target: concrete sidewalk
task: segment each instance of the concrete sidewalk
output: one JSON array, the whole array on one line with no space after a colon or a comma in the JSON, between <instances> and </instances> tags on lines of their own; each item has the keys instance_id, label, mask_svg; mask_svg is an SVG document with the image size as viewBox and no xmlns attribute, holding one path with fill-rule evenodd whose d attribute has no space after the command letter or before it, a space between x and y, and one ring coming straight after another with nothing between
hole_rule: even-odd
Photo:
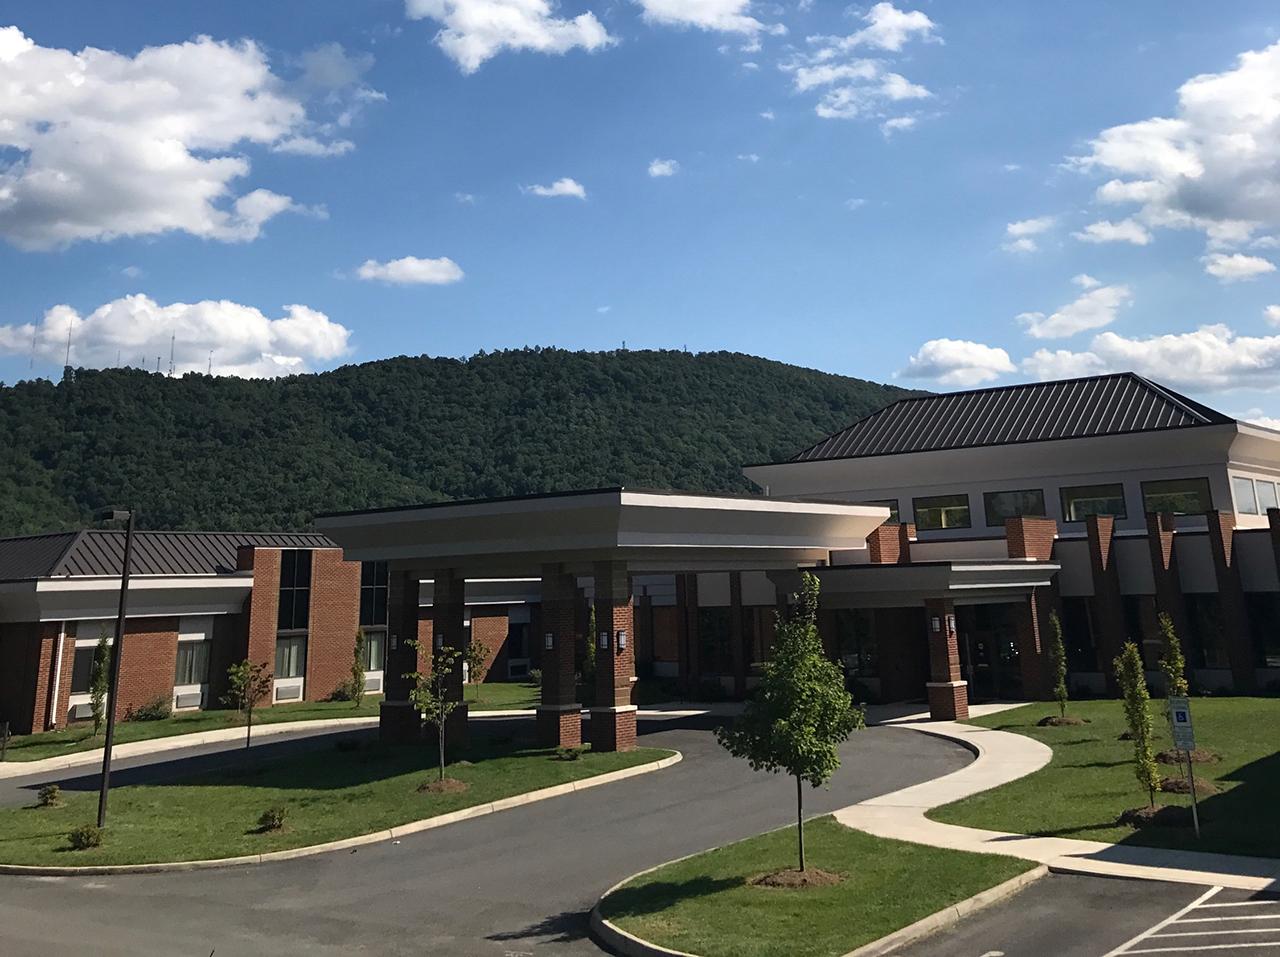
<instances>
[{"instance_id":1,"label":"concrete sidewalk","mask_svg":"<svg viewBox=\"0 0 1280 957\"><path fill-rule=\"evenodd\" d=\"M953 722L934 722L903 715L886 723L959 742L977 754L975 761L952 774L840 809L833 816L844 825L879 836L952 849L1012 856L1042 863L1059 872L1213 885L1255 891L1280 889L1280 860L1188 851L1183 851L989 831L929 821L926 811L1026 776L1047 765L1053 754L1049 747L1027 736ZM1007 706L972 709L975 717Z\"/></svg>"}]
</instances>

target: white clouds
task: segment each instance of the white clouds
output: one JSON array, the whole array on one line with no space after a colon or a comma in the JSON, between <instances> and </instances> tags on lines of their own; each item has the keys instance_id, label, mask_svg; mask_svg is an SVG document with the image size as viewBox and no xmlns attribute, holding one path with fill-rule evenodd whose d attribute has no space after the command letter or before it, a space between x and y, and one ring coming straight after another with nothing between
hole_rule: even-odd
<instances>
[{"instance_id":1,"label":"white clouds","mask_svg":"<svg viewBox=\"0 0 1280 957\"><path fill-rule=\"evenodd\" d=\"M1051 229L1056 224L1056 217L1049 215L1008 223L1006 227L1006 241L1001 248L1009 252L1020 253L1029 253L1037 251L1039 247L1035 237L1041 235Z\"/></svg>"},{"instance_id":2,"label":"white clouds","mask_svg":"<svg viewBox=\"0 0 1280 957\"><path fill-rule=\"evenodd\" d=\"M972 386L996 379L1003 374L1017 371L1006 350L970 341L941 338L925 342L907 364L900 374L909 378L934 381L944 385Z\"/></svg>"},{"instance_id":3,"label":"white clouds","mask_svg":"<svg viewBox=\"0 0 1280 957\"><path fill-rule=\"evenodd\" d=\"M1212 245L1229 245L1246 242L1255 230L1280 225L1280 179L1274 173L1280 161L1280 42L1265 49L1241 54L1234 68L1218 74L1201 74L1185 82L1178 90L1178 107L1173 117L1155 117L1106 129L1090 142L1090 152L1068 162L1077 169L1113 177L1096 191L1102 203L1137 206L1136 218L1147 228L1192 228L1204 231Z\"/></svg>"},{"instance_id":4,"label":"white clouds","mask_svg":"<svg viewBox=\"0 0 1280 957\"><path fill-rule=\"evenodd\" d=\"M48 361L63 362L69 328L72 336L71 362L76 366L103 367L115 365L117 360L149 367L155 356L168 357L172 340L177 373L207 370L211 352L214 373L259 378L308 371L311 362L336 360L349 352L350 331L322 313L302 305L286 305L282 316L271 320L258 309L225 300L160 305L145 295L133 295L110 301L84 317L66 304L50 309L39 323L0 326L0 353L27 354L35 337L37 354Z\"/></svg>"},{"instance_id":5,"label":"white clouds","mask_svg":"<svg viewBox=\"0 0 1280 957\"><path fill-rule=\"evenodd\" d=\"M586 201L587 197L586 191L582 184L571 178L563 177L548 185L536 185L522 186L521 190L526 193L541 197L571 197Z\"/></svg>"},{"instance_id":6,"label":"white clouds","mask_svg":"<svg viewBox=\"0 0 1280 957\"><path fill-rule=\"evenodd\" d=\"M1041 312L1023 313L1015 317L1026 326L1027 333L1035 338L1065 338L1087 330L1100 328L1111 324L1116 318L1118 310L1132 302L1132 291L1125 285L1103 285L1091 276L1081 274L1072 281L1084 291L1078 298L1047 316Z\"/></svg>"},{"instance_id":7,"label":"white clouds","mask_svg":"<svg viewBox=\"0 0 1280 957\"><path fill-rule=\"evenodd\" d=\"M1100 221L1089 224L1081 231L1073 232L1073 237L1080 241L1097 244L1116 242L1125 242L1135 245L1144 246L1150 243L1152 239L1150 232L1135 220L1131 218L1117 222Z\"/></svg>"},{"instance_id":8,"label":"white clouds","mask_svg":"<svg viewBox=\"0 0 1280 957\"><path fill-rule=\"evenodd\" d=\"M648 164L648 175L653 178L671 177L675 175L679 172L680 166L679 162L673 159L661 159L655 158Z\"/></svg>"},{"instance_id":9,"label":"white clouds","mask_svg":"<svg viewBox=\"0 0 1280 957\"><path fill-rule=\"evenodd\" d=\"M670 26L699 28L704 30L740 33L753 35L762 31L780 34L787 32L780 25L769 27L748 14L753 4L750 0L633 0L643 8L643 18L652 23ZM752 48L744 52L756 52Z\"/></svg>"},{"instance_id":10,"label":"white clouds","mask_svg":"<svg viewBox=\"0 0 1280 957\"><path fill-rule=\"evenodd\" d=\"M936 25L921 11L901 11L890 3L875 4L863 17L865 27L847 36L814 36L806 38L809 49L780 64L780 69L791 74L797 92L822 90L814 110L823 118L838 119L872 118L880 121L881 130L886 136L912 129L918 117L896 112L904 104L931 98L933 92L890 69L883 57L867 57L862 52L869 49L898 54L910 40L940 41L935 34Z\"/></svg>"},{"instance_id":11,"label":"white clouds","mask_svg":"<svg viewBox=\"0 0 1280 957\"><path fill-rule=\"evenodd\" d=\"M1280 418L1267 416L1261 408L1253 407L1244 412L1232 414L1232 417L1245 422L1280 432Z\"/></svg>"},{"instance_id":12,"label":"white clouds","mask_svg":"<svg viewBox=\"0 0 1280 957\"><path fill-rule=\"evenodd\" d=\"M1274 264L1264 258L1239 254L1211 253L1201 259L1206 273L1213 276L1224 283L1253 280L1265 274L1275 272L1276 268Z\"/></svg>"},{"instance_id":13,"label":"white clouds","mask_svg":"<svg viewBox=\"0 0 1280 957\"><path fill-rule=\"evenodd\" d=\"M0 115L0 154L7 146L16 158L0 161L0 236L22 249L47 250L80 241L156 235L175 230L222 241L252 241L269 218L298 207L290 197L260 189L237 197L232 186L251 171L243 148L256 143L282 152L333 156L351 150L349 141L332 138L332 126L309 119L303 98L315 88L304 80L289 86L271 71L264 53L253 42L222 43L203 36L181 44L144 48L133 57L89 47L79 52L38 46L15 27L0 28L0 89L5 90ZM352 90L330 88L328 93L345 102Z\"/></svg>"},{"instance_id":14,"label":"white clouds","mask_svg":"<svg viewBox=\"0 0 1280 957\"><path fill-rule=\"evenodd\" d=\"M449 257L427 259L408 256L385 262L368 259L357 270L357 277L363 280L373 280L396 284L424 284L439 285L456 283L464 278L464 271Z\"/></svg>"},{"instance_id":15,"label":"white clouds","mask_svg":"<svg viewBox=\"0 0 1280 957\"><path fill-rule=\"evenodd\" d=\"M406 15L413 20L430 19L443 25L435 38L437 45L467 74L474 73L483 63L505 50L528 50L545 53L562 54L577 48L593 51L612 45L615 41L592 12L586 12L571 19L556 18L551 0L406 0Z\"/></svg>"},{"instance_id":16,"label":"white clouds","mask_svg":"<svg viewBox=\"0 0 1280 957\"><path fill-rule=\"evenodd\" d=\"M1267 321L1273 325L1280 326L1280 305L1269 305L1264 308L1264 315Z\"/></svg>"},{"instance_id":17,"label":"white clouds","mask_svg":"<svg viewBox=\"0 0 1280 957\"><path fill-rule=\"evenodd\" d=\"M744 153L736 155L739 161L747 162L753 164L757 164L760 160L759 154L753 153Z\"/></svg>"},{"instance_id":18,"label":"white clouds","mask_svg":"<svg viewBox=\"0 0 1280 957\"><path fill-rule=\"evenodd\" d=\"M759 113L759 117L767 121L772 121L776 119L776 115L773 110L764 110Z\"/></svg>"},{"instance_id":19,"label":"white clouds","mask_svg":"<svg viewBox=\"0 0 1280 957\"><path fill-rule=\"evenodd\" d=\"M844 202L844 206L849 212L854 212L862 208L866 204L866 200L863 198L850 198Z\"/></svg>"}]
</instances>

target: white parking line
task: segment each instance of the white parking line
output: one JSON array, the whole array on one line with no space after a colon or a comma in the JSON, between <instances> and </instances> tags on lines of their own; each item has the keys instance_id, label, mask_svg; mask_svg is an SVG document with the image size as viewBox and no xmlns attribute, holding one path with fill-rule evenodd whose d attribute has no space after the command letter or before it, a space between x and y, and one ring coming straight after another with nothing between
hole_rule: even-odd
<instances>
[{"instance_id":1,"label":"white parking line","mask_svg":"<svg viewBox=\"0 0 1280 957\"><path fill-rule=\"evenodd\" d=\"M1192 902L1147 930L1107 953L1104 957L1118 957L1122 954L1135 952L1130 950L1132 946L1156 934L1161 930L1198 906L1209 900L1223 889L1221 886L1214 886Z\"/></svg>"},{"instance_id":2,"label":"white parking line","mask_svg":"<svg viewBox=\"0 0 1280 957\"><path fill-rule=\"evenodd\" d=\"M1183 953L1266 947L1274 948L1280 946L1280 942L1253 942L1249 943L1229 944L1216 944L1181 947L1140 949L1125 951L1126 954Z\"/></svg>"},{"instance_id":3,"label":"white parking line","mask_svg":"<svg viewBox=\"0 0 1280 957\"><path fill-rule=\"evenodd\" d=\"M1213 951L1270 949L1272 953L1280 954L1280 910L1269 910L1259 913L1225 913L1218 911L1219 916L1190 916L1196 912L1203 914L1211 908L1270 907L1280 902L1272 899L1246 901L1210 902L1223 888L1213 887L1195 900L1103 957L1113 957L1144 954L1187 954ZM1268 934L1268 940L1243 939L1246 935ZM1241 926L1241 922L1269 922L1267 926Z\"/></svg>"}]
</instances>

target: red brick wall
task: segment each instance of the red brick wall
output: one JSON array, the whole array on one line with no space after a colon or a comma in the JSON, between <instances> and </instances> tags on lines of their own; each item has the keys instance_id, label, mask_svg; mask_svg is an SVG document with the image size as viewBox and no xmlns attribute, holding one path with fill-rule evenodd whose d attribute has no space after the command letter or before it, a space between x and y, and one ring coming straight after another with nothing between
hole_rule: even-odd
<instances>
[{"instance_id":1,"label":"red brick wall","mask_svg":"<svg viewBox=\"0 0 1280 957\"><path fill-rule=\"evenodd\" d=\"M471 621L471 642L478 642L485 647L488 653L485 664L478 674L469 674L471 683L493 680L502 681L507 679L507 667L506 642L508 635L509 625L507 613L504 611L480 614L473 611ZM532 645L535 636L530 632L529 641Z\"/></svg>"},{"instance_id":2,"label":"red brick wall","mask_svg":"<svg viewBox=\"0 0 1280 957\"><path fill-rule=\"evenodd\" d=\"M652 656L654 661L675 662L679 661L679 647L678 642L680 609L673 606L652 606Z\"/></svg>"},{"instance_id":3,"label":"red brick wall","mask_svg":"<svg viewBox=\"0 0 1280 957\"><path fill-rule=\"evenodd\" d=\"M1052 519L1021 516L1005 520L1007 554L1010 559L1032 559L1047 561L1052 557L1054 542L1057 531L1056 522Z\"/></svg>"},{"instance_id":4,"label":"red brick wall","mask_svg":"<svg viewBox=\"0 0 1280 957\"><path fill-rule=\"evenodd\" d=\"M279 549L260 549L244 548L239 552L240 567L253 569L253 588L248 601L246 655L251 662L266 664L268 669L274 670L281 567L281 553ZM272 703L269 697L258 706L268 706Z\"/></svg>"},{"instance_id":5,"label":"red brick wall","mask_svg":"<svg viewBox=\"0 0 1280 957\"><path fill-rule=\"evenodd\" d=\"M36 719L39 678L42 671L42 651L41 628L38 623L0 624L0 721L9 721L11 733L26 734L43 727ZM47 677L47 663L43 670Z\"/></svg>"},{"instance_id":6,"label":"red brick wall","mask_svg":"<svg viewBox=\"0 0 1280 957\"><path fill-rule=\"evenodd\" d=\"M867 537L868 554L869 562L873 564L895 564L899 562L901 555L901 539L899 526L885 524L874 529Z\"/></svg>"},{"instance_id":7,"label":"red brick wall","mask_svg":"<svg viewBox=\"0 0 1280 957\"><path fill-rule=\"evenodd\" d=\"M319 549L312 552L310 619L307 650L307 669L304 693L306 701L326 700L340 684L349 679L359 615L360 564L343 561L340 549Z\"/></svg>"},{"instance_id":8,"label":"red brick wall","mask_svg":"<svg viewBox=\"0 0 1280 957\"><path fill-rule=\"evenodd\" d=\"M119 695L114 707L117 720L123 719L130 709L150 702L157 697L171 700L175 670L179 622L177 618L159 618L131 619L125 624L124 653L120 663L120 680Z\"/></svg>"}]
</instances>

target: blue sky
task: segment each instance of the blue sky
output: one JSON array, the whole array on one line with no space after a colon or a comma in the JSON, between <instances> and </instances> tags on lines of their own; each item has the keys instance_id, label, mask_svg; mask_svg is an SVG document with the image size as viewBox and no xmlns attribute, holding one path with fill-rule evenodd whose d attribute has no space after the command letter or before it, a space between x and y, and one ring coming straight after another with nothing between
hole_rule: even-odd
<instances>
[{"instance_id":1,"label":"blue sky","mask_svg":"<svg viewBox=\"0 0 1280 957\"><path fill-rule=\"evenodd\" d=\"M1234 414L1280 416L1280 47L1280 13L1274 3L843 3L712 0L396 0L193 4L9 0L0 16L0 142L0 381L60 373L69 327L75 364L167 364L173 335L178 367L250 375L303 371L400 354L462 355L508 347L733 349L834 372L944 389L1134 367Z\"/></svg>"}]
</instances>

